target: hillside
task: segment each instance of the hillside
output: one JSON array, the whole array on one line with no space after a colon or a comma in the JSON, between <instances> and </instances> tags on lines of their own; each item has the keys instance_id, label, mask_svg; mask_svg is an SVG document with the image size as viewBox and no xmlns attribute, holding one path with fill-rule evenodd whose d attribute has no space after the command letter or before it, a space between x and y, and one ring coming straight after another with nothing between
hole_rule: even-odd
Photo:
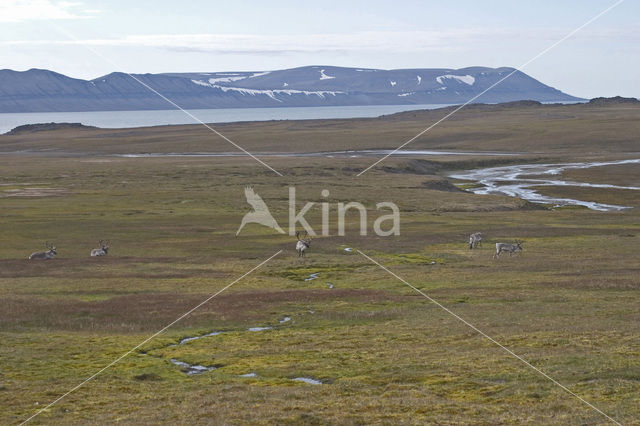
<instances>
[{"instance_id":1,"label":"hillside","mask_svg":"<svg viewBox=\"0 0 640 426\"><path fill-rule=\"evenodd\" d=\"M36 69L26 71L0 70L0 113L117 110L152 110L173 108L168 102L148 88L153 89L182 107L189 109L214 108L239 108L425 104L460 104L481 93L512 72L513 68L495 68L475 67L459 69L410 69L388 70L318 66L309 66L293 69L259 72L231 72L156 74L135 74L137 81L125 73L116 72L93 80L74 79L52 71ZM522 72L518 71L478 98L476 102L492 103L525 100L548 102L567 102L581 100L544 84Z\"/></svg>"}]
</instances>

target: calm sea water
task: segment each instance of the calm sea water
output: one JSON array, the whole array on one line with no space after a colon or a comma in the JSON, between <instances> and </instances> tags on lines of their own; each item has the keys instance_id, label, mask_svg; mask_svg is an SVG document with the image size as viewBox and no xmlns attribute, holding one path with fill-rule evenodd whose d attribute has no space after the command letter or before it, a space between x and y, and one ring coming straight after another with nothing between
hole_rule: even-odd
<instances>
[{"instance_id":1,"label":"calm sea water","mask_svg":"<svg viewBox=\"0 0 640 426\"><path fill-rule=\"evenodd\" d=\"M441 104L424 104L422 105L395 105L306 107L261 108L211 109L188 110L190 113L206 123L211 123L251 121L315 119L374 117L410 110L443 108L449 105ZM125 128L177 124L193 124L198 122L180 110L156 110L152 111L110 111L23 113L0 114L0 133L4 133L19 125L39 123L62 122L70 122L106 128Z\"/></svg>"}]
</instances>

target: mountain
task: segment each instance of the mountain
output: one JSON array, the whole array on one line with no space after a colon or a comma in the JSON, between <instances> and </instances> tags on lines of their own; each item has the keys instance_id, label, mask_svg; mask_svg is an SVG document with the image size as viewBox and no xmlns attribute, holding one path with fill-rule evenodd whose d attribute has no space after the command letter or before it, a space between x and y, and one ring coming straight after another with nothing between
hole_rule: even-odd
<instances>
[{"instance_id":1,"label":"mountain","mask_svg":"<svg viewBox=\"0 0 640 426\"><path fill-rule=\"evenodd\" d=\"M137 81L125 73L115 72L93 80L74 79L49 70L33 69L26 71L0 70L0 113L114 110L146 110L169 109L175 108L149 87L186 109L212 108L289 107L352 105L443 104L460 104L481 93L512 72L514 68L496 68L474 67L459 69L410 69L388 70L323 66L307 66L292 69L258 72L232 72L141 74L132 75ZM582 100L548 86L520 71L514 74L474 101L488 103L530 100L545 102L562 102Z\"/></svg>"}]
</instances>

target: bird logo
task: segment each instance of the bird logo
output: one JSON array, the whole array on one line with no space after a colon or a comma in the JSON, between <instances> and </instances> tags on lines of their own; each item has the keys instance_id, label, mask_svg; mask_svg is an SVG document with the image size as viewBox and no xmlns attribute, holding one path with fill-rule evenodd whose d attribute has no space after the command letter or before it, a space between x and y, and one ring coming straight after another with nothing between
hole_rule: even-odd
<instances>
[{"instance_id":1,"label":"bird logo","mask_svg":"<svg viewBox=\"0 0 640 426\"><path fill-rule=\"evenodd\" d=\"M243 218L240 227L236 233L236 237L240 233L244 226L249 223L255 223L275 229L280 233L284 234L285 232L278 224L271 214L266 204L258 194L254 192L253 188L247 186L244 191L248 204L252 206L254 211L247 213Z\"/></svg>"}]
</instances>

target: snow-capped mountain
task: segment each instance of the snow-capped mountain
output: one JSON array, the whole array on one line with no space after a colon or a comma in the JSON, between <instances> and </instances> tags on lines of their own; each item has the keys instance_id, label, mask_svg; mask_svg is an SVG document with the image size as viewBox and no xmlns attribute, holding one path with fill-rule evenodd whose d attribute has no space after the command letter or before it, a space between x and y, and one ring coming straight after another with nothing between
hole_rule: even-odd
<instances>
[{"instance_id":1,"label":"snow-capped mountain","mask_svg":"<svg viewBox=\"0 0 640 426\"><path fill-rule=\"evenodd\" d=\"M74 79L52 71L35 69L23 72L0 70L0 112L88 111L97 110L141 110L170 109L175 108L159 95L161 94L183 108L219 108L360 105L427 104L460 104L481 93L513 72L514 68L496 68L474 67L459 69L410 69L388 70L323 66L308 66L285 70L240 72L141 74L130 75L115 72L93 80ZM520 71L515 72L473 102L494 103L521 100L534 100L544 102L564 102L581 100L542 83Z\"/></svg>"}]
</instances>

